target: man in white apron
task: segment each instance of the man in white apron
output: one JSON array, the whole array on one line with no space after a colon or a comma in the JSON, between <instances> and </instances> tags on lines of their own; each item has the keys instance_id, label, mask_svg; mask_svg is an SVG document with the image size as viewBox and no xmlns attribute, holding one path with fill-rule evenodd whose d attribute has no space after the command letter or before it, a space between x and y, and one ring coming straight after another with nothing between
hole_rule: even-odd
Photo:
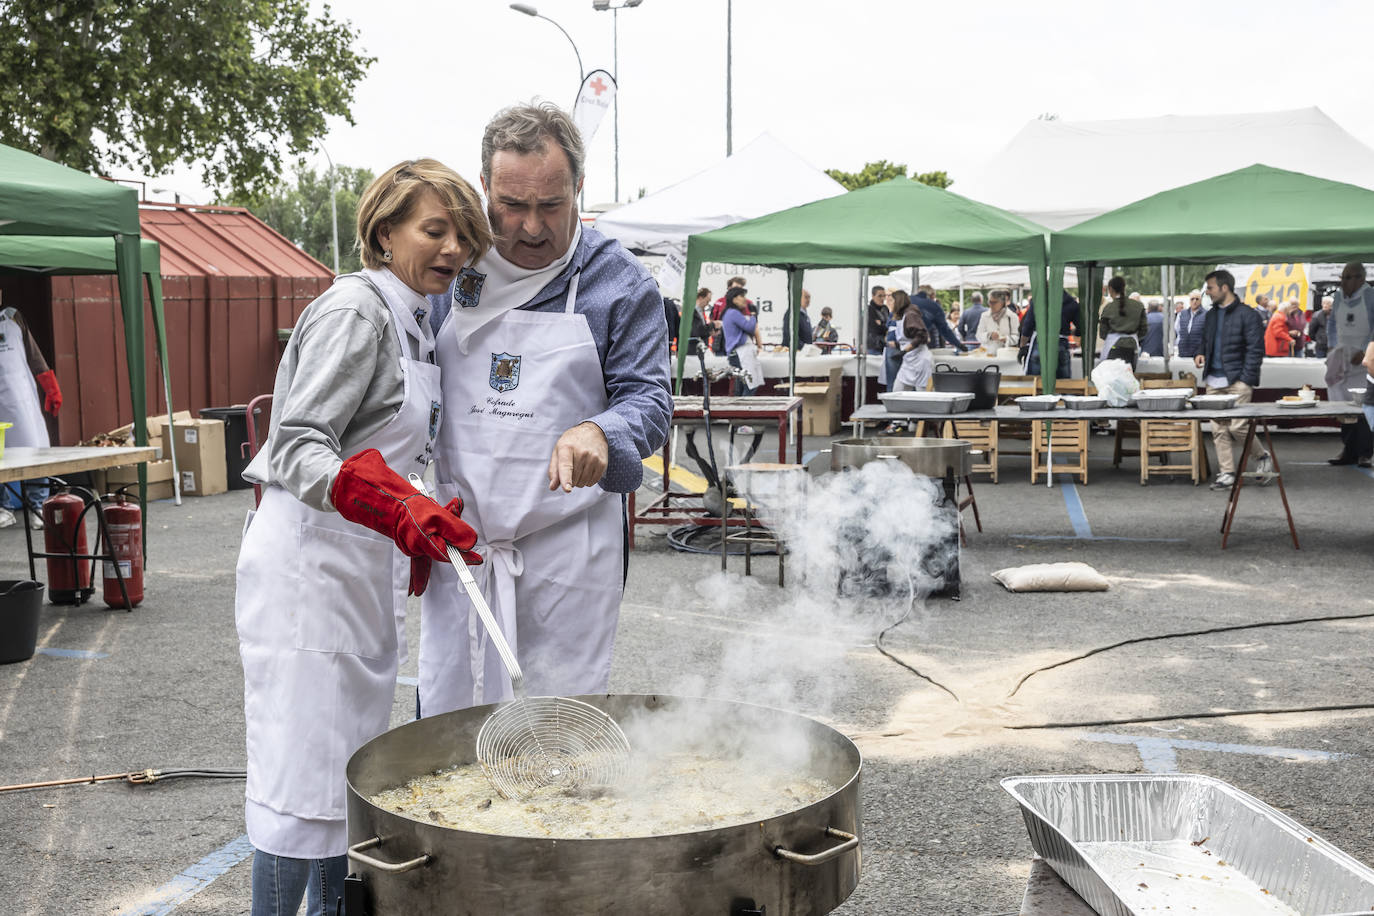
<instances>
[{"instance_id":1,"label":"man in white apron","mask_svg":"<svg viewBox=\"0 0 1374 916\"><path fill-rule=\"evenodd\" d=\"M1374 335L1374 291L1366 282L1366 270L1360 262L1344 264L1341 276L1341 289L1336 292L1327 325L1328 346L1325 376L1328 400L1347 401L1353 399L1348 388L1366 388L1366 375L1362 362L1366 347ZM1361 417L1353 421L1342 419L1340 429L1343 448L1340 455L1328 461L1334 465L1358 464L1369 468L1374 447L1374 436L1367 421Z\"/></svg>"},{"instance_id":2,"label":"man in white apron","mask_svg":"<svg viewBox=\"0 0 1374 916\"><path fill-rule=\"evenodd\" d=\"M4 433L5 445L16 447L48 447L50 442L39 399L39 386L43 392L44 408L55 417L63 399L55 374L48 366L17 310L11 307L0 309L0 422L13 424ZM22 508L19 482L3 484L0 505L0 528L16 524L14 510ZM42 528L41 517L36 511L47 495L47 487L34 480L24 487L24 493L35 512L29 516L31 527Z\"/></svg>"},{"instance_id":3,"label":"man in white apron","mask_svg":"<svg viewBox=\"0 0 1374 916\"><path fill-rule=\"evenodd\" d=\"M436 297L437 346L446 416L436 451L436 481L441 503L457 496L464 503L464 519L482 533L476 549L486 560L473 571L523 670L532 695L572 695L606 692L625 571L624 494L640 485L643 459L663 445L672 413L662 298L652 278L618 243L581 226L575 203L582 177L583 146L569 115L546 103L505 109L489 123L483 141L482 178L496 245L474 268L459 275L447 300ZM509 698L509 678L451 570L436 565L422 604L419 669L421 713L430 715Z\"/></svg>"}]
</instances>

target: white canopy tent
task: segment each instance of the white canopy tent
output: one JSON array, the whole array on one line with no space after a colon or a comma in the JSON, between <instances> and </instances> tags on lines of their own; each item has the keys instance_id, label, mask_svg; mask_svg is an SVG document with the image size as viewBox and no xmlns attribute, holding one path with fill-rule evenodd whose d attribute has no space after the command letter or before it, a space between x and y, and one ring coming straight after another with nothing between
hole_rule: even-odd
<instances>
[{"instance_id":1,"label":"white canopy tent","mask_svg":"<svg viewBox=\"0 0 1374 916\"><path fill-rule=\"evenodd\" d=\"M664 259L672 252L680 256L679 271L685 260L688 236L846 193L845 188L766 132L715 165L634 202L599 215L593 226L634 252L657 279L664 294L690 304L681 275L668 268ZM780 344L787 300L787 272L758 266L703 264L702 283L723 296L727 276L745 276L750 297L759 309L760 328L766 343ZM862 327L860 272L851 268L807 272L808 288L816 302L810 317L816 322L821 306L831 306L836 316L836 326L843 342L852 342Z\"/></svg>"},{"instance_id":2,"label":"white canopy tent","mask_svg":"<svg viewBox=\"0 0 1374 916\"><path fill-rule=\"evenodd\" d=\"M1156 193L1243 168L1256 162L1374 189L1374 152L1316 107L1273 112L1097 121L1032 120L980 170L959 182L960 194L1006 209L1057 231Z\"/></svg>"},{"instance_id":3,"label":"white canopy tent","mask_svg":"<svg viewBox=\"0 0 1374 916\"><path fill-rule=\"evenodd\" d=\"M665 255L672 251L685 252L687 236L846 193L844 187L765 132L747 145L714 166L634 202L601 215L593 224L599 231L620 241L626 248L636 252Z\"/></svg>"}]
</instances>

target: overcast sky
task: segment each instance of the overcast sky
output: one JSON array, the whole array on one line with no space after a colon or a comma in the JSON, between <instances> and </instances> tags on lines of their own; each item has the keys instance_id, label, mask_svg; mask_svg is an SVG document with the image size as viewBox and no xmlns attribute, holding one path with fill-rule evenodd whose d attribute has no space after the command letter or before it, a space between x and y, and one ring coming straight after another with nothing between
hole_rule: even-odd
<instances>
[{"instance_id":1,"label":"overcast sky","mask_svg":"<svg viewBox=\"0 0 1374 916\"><path fill-rule=\"evenodd\" d=\"M964 2L733 0L733 140L736 150L767 130L818 168L854 169L882 157L921 171L945 169L958 185L1028 121L1043 112L1078 120L1257 111L1319 106L1360 140L1374 147L1374 84L1369 55L1357 49L1374 30L1374 4L1366 0L1311 0L1306 4L1268 0L1160 0L1139 4L1070 0L968 0ZM335 162L380 171L404 158L435 156L476 182L481 131L488 118L503 105L540 97L571 106L578 86L578 64L569 42L551 23L514 12L501 0L338 0L330 6L360 31L359 46L377 59L355 95L354 126L335 120L325 143ZM726 0L650 0L616 15L592 10L591 0L544 0L533 5L568 31L587 69L612 69L612 19L619 18L620 200L665 187L719 161L725 154L726 66ZM613 200L613 123L609 115L588 149L587 203ZM176 189L198 203L209 199L193 170L150 183Z\"/></svg>"}]
</instances>

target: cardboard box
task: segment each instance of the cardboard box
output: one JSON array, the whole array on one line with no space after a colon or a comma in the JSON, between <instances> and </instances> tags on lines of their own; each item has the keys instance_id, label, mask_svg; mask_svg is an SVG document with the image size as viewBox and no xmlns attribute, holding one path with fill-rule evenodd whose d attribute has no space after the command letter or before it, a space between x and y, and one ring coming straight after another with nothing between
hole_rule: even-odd
<instances>
[{"instance_id":1,"label":"cardboard box","mask_svg":"<svg viewBox=\"0 0 1374 916\"><path fill-rule=\"evenodd\" d=\"M209 496L227 491L227 472L224 422L217 419L187 419L184 424L178 418L176 426L163 429L163 454L175 456L183 496Z\"/></svg>"},{"instance_id":2,"label":"cardboard box","mask_svg":"<svg viewBox=\"0 0 1374 916\"><path fill-rule=\"evenodd\" d=\"M803 398L802 418L802 433L809 436L828 436L836 434L841 429L840 414L840 394L842 386L842 369L838 367L831 370L829 381L797 383L794 388L795 393Z\"/></svg>"},{"instance_id":3,"label":"cardboard box","mask_svg":"<svg viewBox=\"0 0 1374 916\"><path fill-rule=\"evenodd\" d=\"M167 414L148 416L146 425L147 435L147 444L156 449L156 459L163 459L163 431L167 424ZM134 446L133 424L131 423L105 433L102 438L109 439L111 444L126 446ZM176 425L190 422L194 419L189 411L175 411L172 416Z\"/></svg>"},{"instance_id":4,"label":"cardboard box","mask_svg":"<svg viewBox=\"0 0 1374 916\"><path fill-rule=\"evenodd\" d=\"M151 500L173 498L172 463L170 458L147 463L147 500ZM137 464L109 469L103 473L103 485L98 488L99 493L113 492L127 485L131 494L137 494Z\"/></svg>"}]
</instances>

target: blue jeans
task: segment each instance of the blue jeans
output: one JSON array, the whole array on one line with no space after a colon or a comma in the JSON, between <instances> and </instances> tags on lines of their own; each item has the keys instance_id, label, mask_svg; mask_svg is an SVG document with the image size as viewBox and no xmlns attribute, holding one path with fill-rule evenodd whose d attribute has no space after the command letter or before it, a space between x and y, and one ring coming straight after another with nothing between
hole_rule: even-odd
<instances>
[{"instance_id":1,"label":"blue jeans","mask_svg":"<svg viewBox=\"0 0 1374 916\"><path fill-rule=\"evenodd\" d=\"M758 386L751 386L747 384L742 377L737 376L732 378L732 382L734 387L734 396L752 396ZM737 353L731 352L727 357L727 361L729 365L737 369L742 367L741 361Z\"/></svg>"},{"instance_id":2,"label":"blue jeans","mask_svg":"<svg viewBox=\"0 0 1374 916\"><path fill-rule=\"evenodd\" d=\"M1067 339L1060 338L1058 348L1058 358L1056 370L1056 379L1071 379L1070 352ZM1027 366L1027 374L1037 376L1041 374L1041 365L1039 351L1039 341L1038 336L1031 348Z\"/></svg>"},{"instance_id":3,"label":"blue jeans","mask_svg":"<svg viewBox=\"0 0 1374 916\"><path fill-rule=\"evenodd\" d=\"M47 499L49 492L46 477L24 482L26 486L24 490L31 509L35 512L41 511L41 504ZM7 509L18 510L22 508L20 497L20 484L15 482L9 482L0 487L4 491L0 496L0 506Z\"/></svg>"},{"instance_id":4,"label":"blue jeans","mask_svg":"<svg viewBox=\"0 0 1374 916\"><path fill-rule=\"evenodd\" d=\"M251 916L293 916L297 913L303 896L307 898L306 916L334 916L337 898L343 895L343 883L348 871L347 855L314 860L282 857L255 850L251 875L252 897Z\"/></svg>"}]
</instances>

